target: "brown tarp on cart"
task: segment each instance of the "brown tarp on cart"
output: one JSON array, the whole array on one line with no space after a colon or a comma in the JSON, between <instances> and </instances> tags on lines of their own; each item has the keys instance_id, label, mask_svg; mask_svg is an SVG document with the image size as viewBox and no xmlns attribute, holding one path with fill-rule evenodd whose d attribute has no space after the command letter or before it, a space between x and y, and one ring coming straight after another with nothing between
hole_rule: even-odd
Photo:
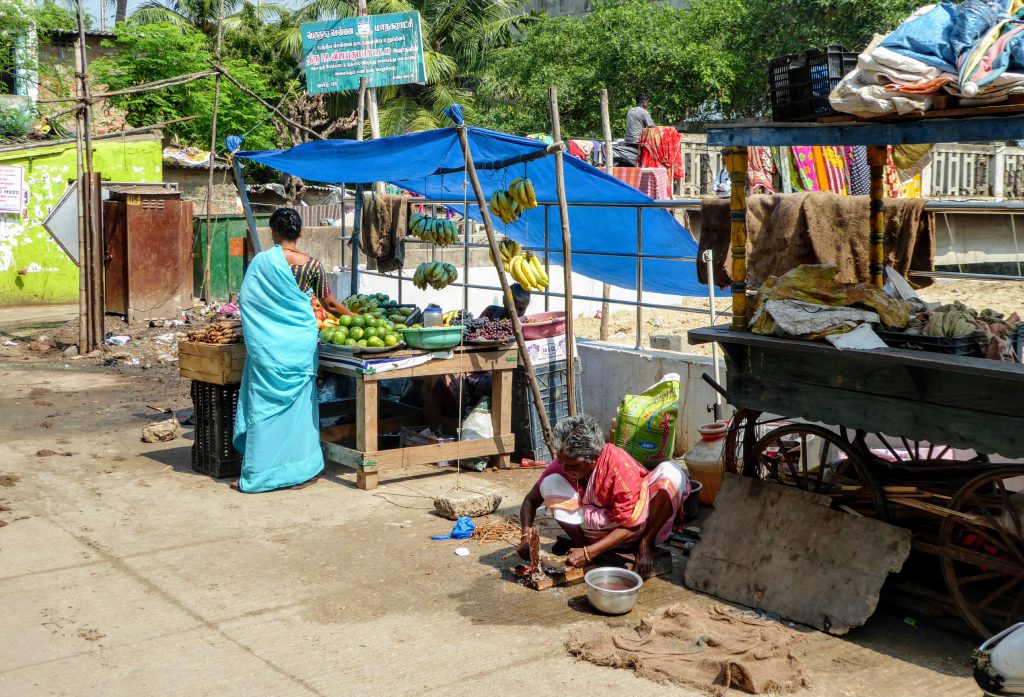
<instances>
[{"instance_id":1,"label":"brown tarp on cart","mask_svg":"<svg viewBox=\"0 0 1024 697\"><path fill-rule=\"evenodd\" d=\"M779 276L802 264L827 264L837 266L840 270L837 280L842 283L866 283L870 281L869 198L864 196L851 197L825 192L813 192L783 195L758 195L747 198L747 242L748 284L754 288L771 276ZM885 236L886 264L905 276L911 268L918 271L934 270L934 226L923 199L885 199L886 232ZM733 282L728 272L731 267L729 201L722 199L706 199L702 204L702 227L698 259L706 249L712 250L715 261L715 284L721 288ZM707 283L705 264L697 264L698 281ZM932 280L914 276L912 282L919 287L930 285Z\"/></svg>"}]
</instances>

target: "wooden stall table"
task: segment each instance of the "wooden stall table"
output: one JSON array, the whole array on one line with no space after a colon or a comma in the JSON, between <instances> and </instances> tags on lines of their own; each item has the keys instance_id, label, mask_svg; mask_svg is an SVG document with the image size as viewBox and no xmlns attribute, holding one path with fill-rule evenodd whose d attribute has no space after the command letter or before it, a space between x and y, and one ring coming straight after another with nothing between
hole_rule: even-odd
<instances>
[{"instance_id":1,"label":"wooden stall table","mask_svg":"<svg viewBox=\"0 0 1024 697\"><path fill-rule=\"evenodd\" d=\"M330 463L353 469L357 472L357 485L363 490L376 489L380 472L411 466L470 458L488 457L495 466L508 468L515 443L511 421L513 371L518 367L518 354L515 348L485 348L457 347L451 350L451 358L435 358L423 364L375 373L372 367L359 367L358 360L340 361L321 352L320 371L355 378L355 398L336 402L321 408L321 417L354 414L356 422L321 428L321 438L326 458ZM441 411L431 400L431 389L438 376L486 372L492 373L491 412L494 437L380 450L378 438L379 432L404 426L438 425ZM424 407L421 409L379 398L380 381L404 378L424 379ZM405 350L387 354L364 354L353 358L365 361L380 359L397 360L427 355L444 356L448 351Z\"/></svg>"}]
</instances>

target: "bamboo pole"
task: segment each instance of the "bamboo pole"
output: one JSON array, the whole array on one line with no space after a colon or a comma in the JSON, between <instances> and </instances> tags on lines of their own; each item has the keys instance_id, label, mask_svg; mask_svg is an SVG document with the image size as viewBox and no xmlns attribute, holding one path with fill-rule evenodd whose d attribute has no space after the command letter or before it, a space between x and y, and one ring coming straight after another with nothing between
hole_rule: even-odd
<instances>
[{"instance_id":1,"label":"bamboo pole","mask_svg":"<svg viewBox=\"0 0 1024 697\"><path fill-rule=\"evenodd\" d=\"M568 408L570 417L576 415L576 399L574 361L575 360L572 273L571 240L568 212L565 190L563 153L560 149L555 155L555 171L557 195L561 221L566 329L566 345ZM549 90L549 103L552 125L552 137L555 142L562 142L557 95L557 88L551 86Z\"/></svg>"},{"instance_id":2,"label":"bamboo pole","mask_svg":"<svg viewBox=\"0 0 1024 697\"><path fill-rule=\"evenodd\" d=\"M204 267L204 299L207 304L212 303L212 267L211 260L213 243L212 212L217 126L221 80L221 74L217 73L214 77L214 99L211 126L206 204L206 251ZM221 62L222 33L224 9L224 0L220 0L218 18L215 53L217 65Z\"/></svg>"},{"instance_id":3,"label":"bamboo pole","mask_svg":"<svg viewBox=\"0 0 1024 697\"><path fill-rule=\"evenodd\" d=\"M885 225L884 202L884 172L887 160L887 154L888 150L886 146L868 146L867 154L870 176L870 217L869 221L870 237L870 275L872 284L880 288L884 285L885 263L884 241Z\"/></svg>"},{"instance_id":4,"label":"bamboo pole","mask_svg":"<svg viewBox=\"0 0 1024 697\"><path fill-rule=\"evenodd\" d=\"M725 160L731 183L730 214L732 266L732 307L733 315L731 329L739 331L746 330L746 243L747 239L746 220L746 178L748 154L746 147L732 147L726 149Z\"/></svg>"},{"instance_id":5,"label":"bamboo pole","mask_svg":"<svg viewBox=\"0 0 1024 697\"><path fill-rule=\"evenodd\" d=\"M612 153L612 134L609 109L609 95L607 89L601 89L601 114L605 152L605 172L612 177L614 165ZM602 296L604 300L601 306L600 337L601 341L607 341L609 334L609 324L610 304L606 300L610 297L611 285L604 282L602 286Z\"/></svg>"},{"instance_id":6,"label":"bamboo pole","mask_svg":"<svg viewBox=\"0 0 1024 697\"><path fill-rule=\"evenodd\" d=\"M465 168L476 198L491 254L491 259L497 273L507 308L514 308L515 304L511 289L500 261L501 257L487 203L470 151L465 124L457 124L456 129L465 160ZM521 362L526 372L529 385L539 418L543 437L553 458L556 454L551 427L543 407L544 402L526 346L522 331L522 326L516 312L511 312L510 316Z\"/></svg>"},{"instance_id":7,"label":"bamboo pole","mask_svg":"<svg viewBox=\"0 0 1024 697\"><path fill-rule=\"evenodd\" d=\"M105 140L143 133L149 133L159 130L165 126L195 120L198 116L190 116L163 122L159 122L146 126L94 136L92 140ZM0 154L13 151L17 151L48 148L76 143L76 138L57 140L50 140L29 144L22 144L6 147L0 147ZM79 106L68 112L81 110ZM53 117L46 117L52 120Z\"/></svg>"}]
</instances>

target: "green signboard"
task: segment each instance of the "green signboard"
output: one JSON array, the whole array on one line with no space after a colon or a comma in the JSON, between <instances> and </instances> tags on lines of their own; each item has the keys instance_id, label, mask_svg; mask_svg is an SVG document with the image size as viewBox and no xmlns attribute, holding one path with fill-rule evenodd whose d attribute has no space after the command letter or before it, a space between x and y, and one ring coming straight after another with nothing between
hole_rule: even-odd
<instances>
[{"instance_id":1,"label":"green signboard","mask_svg":"<svg viewBox=\"0 0 1024 697\"><path fill-rule=\"evenodd\" d=\"M349 18L301 25L307 88L309 94L323 93L358 89L360 78L367 77L367 87L376 87L425 82L425 70L419 12L407 12Z\"/></svg>"}]
</instances>

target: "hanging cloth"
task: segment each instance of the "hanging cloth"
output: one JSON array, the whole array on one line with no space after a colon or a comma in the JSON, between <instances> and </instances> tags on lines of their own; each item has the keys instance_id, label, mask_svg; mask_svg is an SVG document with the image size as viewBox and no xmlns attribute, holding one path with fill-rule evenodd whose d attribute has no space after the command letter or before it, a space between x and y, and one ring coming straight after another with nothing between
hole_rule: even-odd
<instances>
[{"instance_id":1,"label":"hanging cloth","mask_svg":"<svg viewBox=\"0 0 1024 697\"><path fill-rule=\"evenodd\" d=\"M775 165L768 148L759 146L748 147L748 157L747 176L748 188L751 193L759 193L758 188L768 193L775 193L774 181Z\"/></svg>"},{"instance_id":2,"label":"hanging cloth","mask_svg":"<svg viewBox=\"0 0 1024 697\"><path fill-rule=\"evenodd\" d=\"M849 151L848 156L849 160L850 182L850 195L857 196L866 196L870 194L870 172L867 160L866 146L853 146Z\"/></svg>"},{"instance_id":3,"label":"hanging cloth","mask_svg":"<svg viewBox=\"0 0 1024 697\"><path fill-rule=\"evenodd\" d=\"M776 171L779 177L781 193L793 193L792 174L792 164L789 147L772 147L770 150L772 158L775 164Z\"/></svg>"},{"instance_id":4,"label":"hanging cloth","mask_svg":"<svg viewBox=\"0 0 1024 697\"><path fill-rule=\"evenodd\" d=\"M792 146L793 161L795 165L798 176L794 181L794 186L799 188L803 191L820 191L818 183L814 159L814 148L809 146Z\"/></svg>"}]
</instances>

